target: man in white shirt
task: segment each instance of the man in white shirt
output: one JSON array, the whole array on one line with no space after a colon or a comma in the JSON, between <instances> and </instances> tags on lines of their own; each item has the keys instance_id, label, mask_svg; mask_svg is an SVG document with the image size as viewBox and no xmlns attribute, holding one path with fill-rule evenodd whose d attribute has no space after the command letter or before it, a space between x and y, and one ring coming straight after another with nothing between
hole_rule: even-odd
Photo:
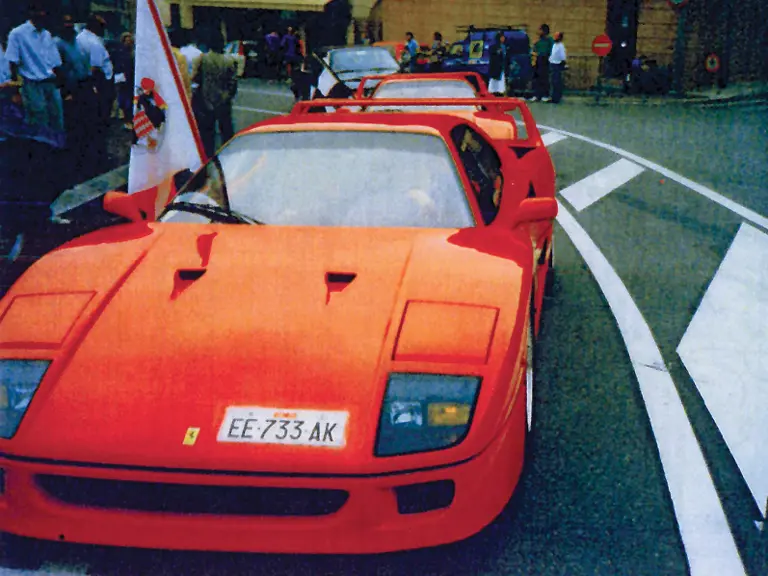
<instances>
[{"instance_id":1,"label":"man in white shirt","mask_svg":"<svg viewBox=\"0 0 768 576\"><path fill-rule=\"evenodd\" d=\"M188 67L189 78L191 79L196 78L203 52L193 43L189 43L179 49L180 53L185 57ZM198 84L192 81L191 88L193 93L199 88Z\"/></svg>"},{"instance_id":2,"label":"man in white shirt","mask_svg":"<svg viewBox=\"0 0 768 576\"><path fill-rule=\"evenodd\" d=\"M0 89L10 87L9 83L10 83L12 79L11 75L10 66L5 56L2 44L0 42Z\"/></svg>"},{"instance_id":3,"label":"man in white shirt","mask_svg":"<svg viewBox=\"0 0 768 576\"><path fill-rule=\"evenodd\" d=\"M102 38L105 26L105 21L100 16L91 16L88 21L87 26L77 35L77 42L81 49L89 54L91 69L93 74L101 73L106 80L112 80L113 76L113 67L109 54L106 49Z\"/></svg>"},{"instance_id":4,"label":"man in white shirt","mask_svg":"<svg viewBox=\"0 0 768 576\"><path fill-rule=\"evenodd\" d=\"M57 46L49 31L45 29L44 25L48 15L46 9L37 2L30 2L30 20L10 31L5 57L10 66L11 77L22 79L21 93L24 107L26 123L39 129L46 138L51 137L55 141L61 140L63 146L64 129L62 100L57 84L57 72L62 63Z\"/></svg>"},{"instance_id":5,"label":"man in white shirt","mask_svg":"<svg viewBox=\"0 0 768 576\"><path fill-rule=\"evenodd\" d=\"M566 51L563 42L564 33L559 32L554 35L554 44L549 59L552 76L551 88L552 92L551 102L556 104L561 101L563 90L563 72L566 66ZM550 101L545 98L544 101Z\"/></svg>"},{"instance_id":6,"label":"man in white shirt","mask_svg":"<svg viewBox=\"0 0 768 576\"><path fill-rule=\"evenodd\" d=\"M110 117L114 95L113 65L111 59L102 39L105 29L105 20L97 15L91 15L88 20L86 28L79 33L76 40L78 45L89 57L92 77L99 95L100 106L99 113L104 122Z\"/></svg>"},{"instance_id":7,"label":"man in white shirt","mask_svg":"<svg viewBox=\"0 0 768 576\"><path fill-rule=\"evenodd\" d=\"M2 43L0 41L0 122L2 121L3 111L3 106L2 95L3 91L10 91L14 89L14 84L12 81L10 66L5 57ZM0 142L3 142L7 139L0 134Z\"/></svg>"}]
</instances>

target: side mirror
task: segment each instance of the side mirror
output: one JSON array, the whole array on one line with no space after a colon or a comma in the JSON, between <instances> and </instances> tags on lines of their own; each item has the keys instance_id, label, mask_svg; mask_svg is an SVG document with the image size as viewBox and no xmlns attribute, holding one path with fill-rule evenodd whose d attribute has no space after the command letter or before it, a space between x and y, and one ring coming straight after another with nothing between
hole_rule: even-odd
<instances>
[{"instance_id":1,"label":"side mirror","mask_svg":"<svg viewBox=\"0 0 768 576\"><path fill-rule=\"evenodd\" d=\"M135 197L124 192L114 191L110 191L105 194L103 201L103 207L105 211L125 218L134 222L144 221L146 218L146 214L139 205Z\"/></svg>"},{"instance_id":2,"label":"side mirror","mask_svg":"<svg viewBox=\"0 0 768 576\"><path fill-rule=\"evenodd\" d=\"M510 228L515 228L522 224L536 223L540 222L551 221L557 216L558 210L557 200L553 198L527 198L521 202L510 219Z\"/></svg>"}]
</instances>

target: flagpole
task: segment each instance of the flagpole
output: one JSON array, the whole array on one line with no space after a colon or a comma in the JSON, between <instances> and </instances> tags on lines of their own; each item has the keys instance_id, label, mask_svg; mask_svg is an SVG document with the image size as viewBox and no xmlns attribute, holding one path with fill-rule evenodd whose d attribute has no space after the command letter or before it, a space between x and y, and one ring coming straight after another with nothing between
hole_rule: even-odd
<instances>
[{"instance_id":1,"label":"flagpole","mask_svg":"<svg viewBox=\"0 0 768 576\"><path fill-rule=\"evenodd\" d=\"M163 47L163 50L171 70L176 87L180 95L188 121L193 133L198 154L202 165L208 160L194 115L189 101L186 97L186 93L177 64L175 57L173 55L167 35L163 26L159 11L155 0L146 0Z\"/></svg>"},{"instance_id":2,"label":"flagpole","mask_svg":"<svg viewBox=\"0 0 768 576\"><path fill-rule=\"evenodd\" d=\"M329 64L328 64L313 51L313 57L318 60L321 64L333 77L338 83L342 83L342 81L336 74L332 69Z\"/></svg>"}]
</instances>

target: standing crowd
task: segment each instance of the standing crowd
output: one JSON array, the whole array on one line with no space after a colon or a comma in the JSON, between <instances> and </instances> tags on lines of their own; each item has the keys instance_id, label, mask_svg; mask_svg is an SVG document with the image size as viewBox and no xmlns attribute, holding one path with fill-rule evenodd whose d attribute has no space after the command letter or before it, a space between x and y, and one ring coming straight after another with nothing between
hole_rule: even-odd
<instances>
[{"instance_id":1,"label":"standing crowd","mask_svg":"<svg viewBox=\"0 0 768 576\"><path fill-rule=\"evenodd\" d=\"M3 209L1 226L16 233L16 240L9 256L13 261L21 250L24 239L22 232L46 220L56 222L61 219L52 217L49 206L54 198L67 187L102 172L107 158L107 129L112 113L117 78L113 60L104 42L105 20L93 15L78 33L71 15L65 14L53 21L44 2L30 0L28 19L11 30L5 38L0 37L0 153L2 202L7 202L10 194L13 198L15 210Z\"/></svg>"},{"instance_id":2,"label":"standing crowd","mask_svg":"<svg viewBox=\"0 0 768 576\"><path fill-rule=\"evenodd\" d=\"M101 164L106 150L106 126L111 116L115 92L115 67L104 43L105 23L100 16L92 16L78 34L71 16L65 13L60 22L51 23L45 5L32 1L30 5L29 19L10 31L5 42L0 39L0 110L0 137L33 140L47 146L43 154L53 156L67 150L69 171L91 172Z\"/></svg>"},{"instance_id":3,"label":"standing crowd","mask_svg":"<svg viewBox=\"0 0 768 576\"><path fill-rule=\"evenodd\" d=\"M30 0L28 19L11 30L6 38L0 37L0 203L7 203L14 209L2 209L0 225L6 235L10 231L17 237L8 259L15 260L22 249L25 231L46 223L68 223L51 214L51 203L64 190L115 167L108 154L120 126L131 134L124 143L135 142L140 126L132 124L136 99L134 37L130 32L124 32L113 42L105 41L106 21L98 15L92 15L79 33L70 13L52 19L45 2ZM196 119L204 149L209 157L215 153L217 127L223 144L233 136L232 103L237 91L237 64L232 57L224 54L224 40L220 31L212 27L199 32L201 38L187 39L181 30L169 33L187 99ZM291 49L289 45L286 52L290 61Z\"/></svg>"},{"instance_id":4,"label":"standing crowd","mask_svg":"<svg viewBox=\"0 0 768 576\"><path fill-rule=\"evenodd\" d=\"M563 73L567 68L563 32L557 32L553 39L550 35L550 27L543 23L539 29L539 38L534 44L531 56L533 63L533 74L532 83L533 95L529 101L537 101L559 103L562 98L564 86ZM442 72L443 62L449 52L440 32L434 32L432 46L424 52L410 30L405 35L401 60L401 68L403 72L417 72L419 56L424 56L429 60L426 69L430 72ZM508 93L508 73L512 64L512 53L509 48L505 34L501 31L496 34L495 41L489 48L488 87L490 93L500 96Z\"/></svg>"},{"instance_id":5,"label":"standing crowd","mask_svg":"<svg viewBox=\"0 0 768 576\"><path fill-rule=\"evenodd\" d=\"M264 38L265 61L265 76L271 83L278 80L292 80L298 72L302 69L306 54L305 43L294 27L288 26L285 33L281 36L277 28L273 28Z\"/></svg>"}]
</instances>

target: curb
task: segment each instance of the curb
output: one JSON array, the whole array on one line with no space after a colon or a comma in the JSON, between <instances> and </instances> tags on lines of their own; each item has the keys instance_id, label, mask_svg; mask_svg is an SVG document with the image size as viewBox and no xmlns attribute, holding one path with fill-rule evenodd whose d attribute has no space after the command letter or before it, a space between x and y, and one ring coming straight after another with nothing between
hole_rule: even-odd
<instances>
[{"instance_id":1,"label":"curb","mask_svg":"<svg viewBox=\"0 0 768 576\"><path fill-rule=\"evenodd\" d=\"M730 96L703 96L691 95L683 97L678 97L673 95L661 96L646 96L624 95L623 93L601 94L599 103L613 104L657 106L672 105L698 105L702 106L723 105L739 102L762 101L768 98L768 92L757 92L746 94L738 94ZM563 98L580 103L587 100L596 100L596 93L587 91L566 91Z\"/></svg>"},{"instance_id":2,"label":"curb","mask_svg":"<svg viewBox=\"0 0 768 576\"><path fill-rule=\"evenodd\" d=\"M103 195L108 191L121 189L127 187L128 175L128 163L108 172L104 173L61 193L50 206L54 216L61 216Z\"/></svg>"}]
</instances>

